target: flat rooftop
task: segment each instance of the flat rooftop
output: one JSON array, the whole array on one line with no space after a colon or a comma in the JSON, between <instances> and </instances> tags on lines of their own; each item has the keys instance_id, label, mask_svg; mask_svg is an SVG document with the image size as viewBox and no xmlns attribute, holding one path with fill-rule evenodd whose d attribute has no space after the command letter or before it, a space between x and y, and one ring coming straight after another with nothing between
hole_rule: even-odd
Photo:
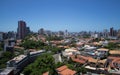
<instances>
[{"instance_id":1,"label":"flat rooftop","mask_svg":"<svg viewBox=\"0 0 120 75\"><path fill-rule=\"evenodd\" d=\"M101 48L97 49L97 51L109 51L109 49L104 48Z\"/></svg>"},{"instance_id":2,"label":"flat rooftop","mask_svg":"<svg viewBox=\"0 0 120 75\"><path fill-rule=\"evenodd\" d=\"M26 57L26 55L20 55L18 56L13 58L12 60L13 60L17 63Z\"/></svg>"},{"instance_id":3,"label":"flat rooftop","mask_svg":"<svg viewBox=\"0 0 120 75\"><path fill-rule=\"evenodd\" d=\"M30 54L35 54L43 52L45 52L45 50L40 50L38 51L30 52Z\"/></svg>"}]
</instances>

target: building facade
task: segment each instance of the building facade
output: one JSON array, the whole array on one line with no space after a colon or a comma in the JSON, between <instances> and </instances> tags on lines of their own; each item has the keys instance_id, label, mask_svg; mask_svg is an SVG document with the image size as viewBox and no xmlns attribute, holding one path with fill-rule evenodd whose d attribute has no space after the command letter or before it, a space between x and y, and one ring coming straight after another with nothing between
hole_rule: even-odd
<instances>
[{"instance_id":1,"label":"building facade","mask_svg":"<svg viewBox=\"0 0 120 75\"><path fill-rule=\"evenodd\" d=\"M25 38L26 35L30 33L30 28L26 26L26 22L21 20L22 21L18 21L18 27L17 31L18 39L22 39Z\"/></svg>"},{"instance_id":2,"label":"building facade","mask_svg":"<svg viewBox=\"0 0 120 75\"><path fill-rule=\"evenodd\" d=\"M26 28L27 30L26 23L25 22L21 20L22 21L18 21L18 30L17 31L18 35L18 39L23 39L26 35Z\"/></svg>"}]
</instances>

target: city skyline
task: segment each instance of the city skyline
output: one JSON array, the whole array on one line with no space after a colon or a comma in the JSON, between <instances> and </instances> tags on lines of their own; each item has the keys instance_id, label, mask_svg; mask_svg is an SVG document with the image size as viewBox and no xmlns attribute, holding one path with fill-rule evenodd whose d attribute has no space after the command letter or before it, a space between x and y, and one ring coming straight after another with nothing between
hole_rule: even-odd
<instances>
[{"instance_id":1,"label":"city skyline","mask_svg":"<svg viewBox=\"0 0 120 75\"><path fill-rule=\"evenodd\" d=\"M67 29L67 30L71 32L88 31L101 31L104 29L108 29L112 27L115 29L120 29L120 14L119 16L120 10L120 1L118 0L78 0L38 0L16 0L1 0L0 3L1 14L0 15L0 31L5 31L3 32L10 31L17 31L18 21L21 20L25 21L27 25L32 31L37 32L40 28L44 28L45 30L49 30L56 31L63 30L63 31Z\"/></svg>"}]
</instances>

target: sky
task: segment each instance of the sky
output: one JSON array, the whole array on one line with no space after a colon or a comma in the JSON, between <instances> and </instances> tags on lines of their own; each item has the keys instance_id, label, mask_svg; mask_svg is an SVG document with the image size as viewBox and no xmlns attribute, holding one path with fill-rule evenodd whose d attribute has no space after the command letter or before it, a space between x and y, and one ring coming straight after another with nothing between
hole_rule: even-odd
<instances>
[{"instance_id":1,"label":"sky","mask_svg":"<svg viewBox=\"0 0 120 75\"><path fill-rule=\"evenodd\" d=\"M0 31L6 32L9 31L17 31L18 23L19 19L20 20L26 21L28 28L29 26L32 31L37 32L40 28L44 28L46 30L58 31L62 30L63 31L67 30L72 32L87 31L103 31L103 29L109 29L110 27L114 27L114 29L120 29L120 0L0 0Z\"/></svg>"}]
</instances>

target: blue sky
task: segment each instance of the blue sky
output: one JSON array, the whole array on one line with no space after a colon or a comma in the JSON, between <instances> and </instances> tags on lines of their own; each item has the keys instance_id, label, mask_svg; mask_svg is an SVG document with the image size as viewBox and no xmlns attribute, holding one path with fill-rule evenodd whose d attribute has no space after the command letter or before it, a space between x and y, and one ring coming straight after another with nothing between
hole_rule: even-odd
<instances>
[{"instance_id":1,"label":"blue sky","mask_svg":"<svg viewBox=\"0 0 120 75\"><path fill-rule=\"evenodd\" d=\"M32 31L38 31L38 29L43 28L46 30L50 30L55 31L64 30L73 31L77 32L85 30L88 31L101 31L104 29L109 29L110 27L114 27L114 29L120 29L120 0L0 0L0 31L5 31L3 32L10 31L15 31L17 30L18 22L19 20L23 20L26 21L27 25L28 26L29 26Z\"/></svg>"}]
</instances>

